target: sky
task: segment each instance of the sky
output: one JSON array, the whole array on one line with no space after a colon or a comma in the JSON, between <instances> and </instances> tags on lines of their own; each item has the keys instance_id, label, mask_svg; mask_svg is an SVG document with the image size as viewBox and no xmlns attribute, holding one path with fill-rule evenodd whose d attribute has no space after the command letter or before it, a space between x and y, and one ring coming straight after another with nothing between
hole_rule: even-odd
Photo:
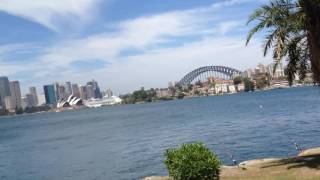
<instances>
[{"instance_id":1,"label":"sky","mask_svg":"<svg viewBox=\"0 0 320 180\"><path fill-rule=\"evenodd\" d=\"M140 88L167 87L169 81L178 81L189 72L202 66L215 65L229 66L241 70L255 67L259 62L266 64L273 62L269 56L263 58L261 36L257 36L246 48L245 43L246 35L250 27L246 25L247 18L257 7L266 2L265 0L125 0L0 0L0 76L8 76L10 80L19 80L24 94L29 86L36 86L39 92L43 91L42 86L56 82L63 83L67 81L82 84L94 79L98 82L102 90L111 89L117 94L127 93Z\"/></svg>"}]
</instances>

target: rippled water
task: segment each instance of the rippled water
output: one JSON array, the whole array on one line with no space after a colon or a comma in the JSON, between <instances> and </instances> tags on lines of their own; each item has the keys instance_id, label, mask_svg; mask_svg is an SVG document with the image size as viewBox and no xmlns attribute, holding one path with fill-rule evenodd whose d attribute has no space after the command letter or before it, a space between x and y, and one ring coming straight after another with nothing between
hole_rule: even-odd
<instances>
[{"instance_id":1,"label":"rippled water","mask_svg":"<svg viewBox=\"0 0 320 180\"><path fill-rule=\"evenodd\" d=\"M0 179L44 180L49 179L75 179L79 180L98 179L116 180L121 179L139 179L144 176L157 175L167 175L163 162L165 149L184 143L195 141L202 141L218 154L225 164L230 164L229 154L233 154L239 161L256 158L269 157L283 157L296 154L293 143L298 142L304 147L320 146L319 138L320 134L320 92L318 88L295 88L263 92L247 93L213 97L208 97L157 103L88 109L70 112L56 113L47 113L0 118Z\"/></svg>"}]
</instances>

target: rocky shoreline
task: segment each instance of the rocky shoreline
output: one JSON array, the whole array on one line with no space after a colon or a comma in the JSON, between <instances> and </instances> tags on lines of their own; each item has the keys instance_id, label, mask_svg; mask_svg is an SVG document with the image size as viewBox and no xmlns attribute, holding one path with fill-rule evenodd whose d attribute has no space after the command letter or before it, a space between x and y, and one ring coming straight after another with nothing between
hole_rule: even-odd
<instances>
[{"instance_id":1,"label":"rocky shoreline","mask_svg":"<svg viewBox=\"0 0 320 180\"><path fill-rule=\"evenodd\" d=\"M235 179L273 179L308 179L320 179L320 147L309 149L303 151L295 157L283 158L266 158L262 159L250 160L239 163L239 166L222 166L221 172L220 179L224 180ZM167 176L154 176L145 178L142 180L174 180Z\"/></svg>"}]
</instances>

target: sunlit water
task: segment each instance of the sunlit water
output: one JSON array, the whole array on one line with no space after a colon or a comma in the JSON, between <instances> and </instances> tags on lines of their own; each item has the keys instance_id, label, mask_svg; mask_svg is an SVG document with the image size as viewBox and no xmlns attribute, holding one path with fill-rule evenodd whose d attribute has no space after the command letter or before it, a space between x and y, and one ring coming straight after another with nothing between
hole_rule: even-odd
<instances>
[{"instance_id":1,"label":"sunlit water","mask_svg":"<svg viewBox=\"0 0 320 180\"><path fill-rule=\"evenodd\" d=\"M193 141L202 141L218 154L225 164L230 164L230 154L234 155L238 161L257 158L270 157L286 157L297 153L294 147L295 141L305 148L316 146L320 146L320 92L318 88L294 88L292 89L278 90L211 97L207 97L147 104L110 107L95 109L85 109L77 111L58 113L47 113L0 118L0 179L21 179L25 180L68 179L84 180L93 179L113 180L122 179L139 179L146 176L155 175L167 175L166 169L163 164L165 149Z\"/></svg>"}]
</instances>

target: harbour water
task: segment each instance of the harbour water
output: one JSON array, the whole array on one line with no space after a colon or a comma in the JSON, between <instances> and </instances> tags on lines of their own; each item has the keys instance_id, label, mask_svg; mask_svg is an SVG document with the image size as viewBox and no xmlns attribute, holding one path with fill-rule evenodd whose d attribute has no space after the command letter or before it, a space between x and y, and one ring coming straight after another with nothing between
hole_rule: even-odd
<instances>
[{"instance_id":1,"label":"harbour water","mask_svg":"<svg viewBox=\"0 0 320 180\"><path fill-rule=\"evenodd\" d=\"M320 146L320 88L305 87L307 88L296 88L210 97L206 97L146 104L107 107L57 113L46 113L6 117L0 117L0 179L46 180L57 179L61 180L66 179L89 180L87 179L116 180L139 179L146 176L168 174L163 164L165 149L185 143L196 141L203 142L221 158L224 164L230 164L229 154L233 154L238 161L267 157L285 157L297 154L294 143L298 143L304 148Z\"/></svg>"}]
</instances>

